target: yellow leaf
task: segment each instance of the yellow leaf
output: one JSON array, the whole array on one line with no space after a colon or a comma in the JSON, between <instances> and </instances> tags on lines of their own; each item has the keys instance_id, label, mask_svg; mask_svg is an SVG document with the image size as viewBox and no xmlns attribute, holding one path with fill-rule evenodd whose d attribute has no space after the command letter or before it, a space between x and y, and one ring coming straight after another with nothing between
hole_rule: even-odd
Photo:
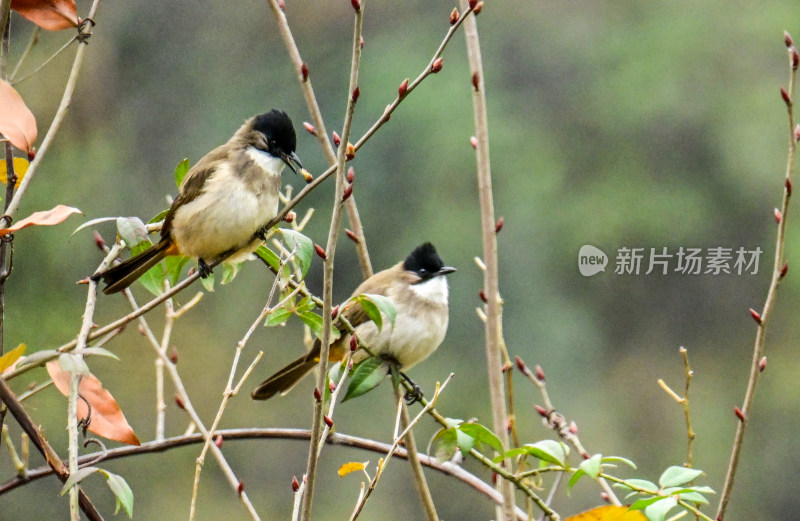
<instances>
[{"instance_id":1,"label":"yellow leaf","mask_svg":"<svg viewBox=\"0 0 800 521\"><path fill-rule=\"evenodd\" d=\"M27 348L26 344L22 343L19 346L0 357L0 373L1 373L10 367L20 358Z\"/></svg>"},{"instance_id":2,"label":"yellow leaf","mask_svg":"<svg viewBox=\"0 0 800 521\"><path fill-rule=\"evenodd\" d=\"M13 160L13 164L14 172L17 177L15 188L18 188L29 167L29 163L25 158L15 157ZM7 170L5 160L0 160L0 182L7 185Z\"/></svg>"},{"instance_id":3,"label":"yellow leaf","mask_svg":"<svg viewBox=\"0 0 800 521\"><path fill-rule=\"evenodd\" d=\"M349 462L341 466L338 471L339 476L342 477L352 472L358 471L362 471L365 469L368 462L363 463L355 462Z\"/></svg>"},{"instance_id":4,"label":"yellow leaf","mask_svg":"<svg viewBox=\"0 0 800 521\"><path fill-rule=\"evenodd\" d=\"M594 508L566 519L563 521L646 521L646 518L642 512L638 511L630 510L626 507L622 506L614 506L608 505Z\"/></svg>"}]
</instances>

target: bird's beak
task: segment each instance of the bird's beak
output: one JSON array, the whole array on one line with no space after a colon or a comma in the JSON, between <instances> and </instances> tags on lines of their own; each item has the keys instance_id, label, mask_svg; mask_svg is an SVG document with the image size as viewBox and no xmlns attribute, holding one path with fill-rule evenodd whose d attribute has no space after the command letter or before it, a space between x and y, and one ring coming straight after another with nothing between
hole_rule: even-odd
<instances>
[{"instance_id":1,"label":"bird's beak","mask_svg":"<svg viewBox=\"0 0 800 521\"><path fill-rule=\"evenodd\" d=\"M281 158L288 167L297 175L297 171L293 164L294 163L301 169L303 168L302 164L299 158L295 152L291 152L290 154L281 153Z\"/></svg>"},{"instance_id":2,"label":"bird's beak","mask_svg":"<svg viewBox=\"0 0 800 521\"><path fill-rule=\"evenodd\" d=\"M447 275L456 271L458 270L454 267L450 267L446 266L441 268L441 269L437 271L436 276Z\"/></svg>"}]
</instances>

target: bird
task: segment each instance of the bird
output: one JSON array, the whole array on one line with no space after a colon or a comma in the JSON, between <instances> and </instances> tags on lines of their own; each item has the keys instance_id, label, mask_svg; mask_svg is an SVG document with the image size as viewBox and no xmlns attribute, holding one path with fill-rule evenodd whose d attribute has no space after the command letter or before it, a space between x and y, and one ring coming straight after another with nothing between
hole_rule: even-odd
<instances>
[{"instance_id":1,"label":"bird","mask_svg":"<svg viewBox=\"0 0 800 521\"><path fill-rule=\"evenodd\" d=\"M168 255L181 255L198 259L198 268L202 277L207 277L211 272L210 264L223 259L232 263L246 259L261 243L264 237L262 227L277 215L283 166L287 166L296 174L295 165L302 169L302 164L296 153L296 134L290 117L283 110L273 109L247 120L226 143L209 152L188 171L180 185L178 194L171 205L162 224L160 241L139 254L91 277L95 281L102 279L106 284L104 294L112 294L123 290Z\"/></svg>"},{"instance_id":2,"label":"bird","mask_svg":"<svg viewBox=\"0 0 800 521\"><path fill-rule=\"evenodd\" d=\"M441 344L447 331L449 315L448 304L448 286L446 275L455 272L456 268L445 266L432 243L426 242L416 248L402 261L387 269L370 276L355 289L350 300L340 306L339 315L347 319L353 327L359 343L366 346L377 356L396 363L405 371L430 356ZM250 395L254 400L266 400L279 393L285 395L320 362L321 342L318 338L310 351L292 362L260 384ZM396 314L393 325L384 319L381 329L368 318L362 306L351 299L362 294L376 294L387 298L393 304ZM334 362L343 360L349 349L351 334L345 332L330 346L329 360ZM359 350L352 357L356 364L370 356L365 350Z\"/></svg>"}]
</instances>

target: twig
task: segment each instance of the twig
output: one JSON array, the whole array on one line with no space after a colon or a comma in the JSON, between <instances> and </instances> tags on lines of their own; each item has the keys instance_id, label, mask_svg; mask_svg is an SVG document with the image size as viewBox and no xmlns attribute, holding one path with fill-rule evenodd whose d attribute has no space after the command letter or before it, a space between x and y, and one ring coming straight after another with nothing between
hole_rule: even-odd
<instances>
[{"instance_id":1,"label":"twig","mask_svg":"<svg viewBox=\"0 0 800 521\"><path fill-rule=\"evenodd\" d=\"M359 9L355 9L354 34L349 86L344 122L342 128L342 142L338 151L336 170L336 181L334 203L323 264L323 305L322 312L323 320L320 358L316 388L323 391L326 382L330 344L334 259L339 233L345 178L345 166L347 153L355 106L358 96L358 72L361 54L360 44L364 5L362 0ZM323 414L323 400L315 400L312 418L312 437L308 454L305 489L302 500L299 521L310 521L319 449L321 437Z\"/></svg>"},{"instance_id":2,"label":"twig","mask_svg":"<svg viewBox=\"0 0 800 521\"><path fill-rule=\"evenodd\" d=\"M796 82L798 52L788 33L784 33L789 65L789 84L787 89L783 91L787 111L789 131L789 141L782 202L776 240L775 254L773 272L767 296L761 314L752 314L758 323L749 377L742 407L736 414L739 420L733 443L725 481L720 497L716 519L721 521L724 517L732 491L744 435L750 414L757 382L762 369L761 365L765 344L766 329L777 294L778 287L785 274L788 267L784 260L785 232L789 203L791 195L791 180L794 168L798 131L795 125L793 105Z\"/></svg>"},{"instance_id":3,"label":"twig","mask_svg":"<svg viewBox=\"0 0 800 521\"><path fill-rule=\"evenodd\" d=\"M12 84L21 66L32 50L38 43L40 38L41 31L41 27L36 26L31 33L31 37L25 49L21 55L14 69L9 78Z\"/></svg>"},{"instance_id":4,"label":"twig","mask_svg":"<svg viewBox=\"0 0 800 521\"><path fill-rule=\"evenodd\" d=\"M410 415L399 386L395 387L395 398L397 402L401 404L401 420L403 428L407 430L407 434L404 439L410 465L415 485L428 521L439 521L439 517L437 513L430 489L424 475L418 452L413 430L410 429L411 421Z\"/></svg>"},{"instance_id":5,"label":"twig","mask_svg":"<svg viewBox=\"0 0 800 521\"><path fill-rule=\"evenodd\" d=\"M557 433L559 437L574 447L580 456L585 459L591 456L582 444L577 433L565 416L557 411L551 401L546 387L544 373L538 365L533 373L520 357L516 357L516 364L518 368L538 389L542 398L543 407L536 406L537 411L543 418L545 425ZM612 504L618 506L622 504L612 489L605 480L599 478L597 482Z\"/></svg>"},{"instance_id":6,"label":"twig","mask_svg":"<svg viewBox=\"0 0 800 521\"><path fill-rule=\"evenodd\" d=\"M244 336L237 344L227 382L217 413L208 431L208 435L202 448L200 456L197 458L191 499L189 521L194 520L196 511L196 503L198 496L200 476L207 453L212 443L212 439L217 429L229 400L236 394L264 353L259 352L238 383L234 387L234 380L242 352L246 344L258 326L268 314L281 307L296 294L297 290L291 292L275 306L269 306L279 285L279 278L275 277L265 304L262 310L253 322ZM281 260L278 269L279 273L285 265L294 254L294 251L288 257Z\"/></svg>"},{"instance_id":7,"label":"twig","mask_svg":"<svg viewBox=\"0 0 800 521\"><path fill-rule=\"evenodd\" d=\"M690 384L693 376L693 372L689 363L688 353L685 347L681 346L679 351L682 357L685 373L685 379L684 396L680 396L665 383L663 379L658 379L657 382L662 389L682 407L684 414L687 431L688 444L687 449L687 458L685 466L690 469L693 465L693 448L695 437L691 422L689 395Z\"/></svg>"},{"instance_id":8,"label":"twig","mask_svg":"<svg viewBox=\"0 0 800 521\"><path fill-rule=\"evenodd\" d=\"M72 45L72 42L79 41L82 36L80 32L64 44L41 64L29 73L18 79L12 79L11 84L16 85L34 76L47 66L52 61ZM17 70L23 59L31 47L39 39L36 36L31 42L20 60L20 61L15 69L14 74L15 75ZM39 29L38 25L36 29Z\"/></svg>"},{"instance_id":9,"label":"twig","mask_svg":"<svg viewBox=\"0 0 800 521\"><path fill-rule=\"evenodd\" d=\"M508 420L501 362L503 340L501 326L502 317L501 300L499 291L496 223L494 209L489 149L488 120L485 95L485 87L481 53L475 15L466 17L464 31L468 56L474 87L472 96L476 137L476 156L483 250L483 259L487 268L484 274L484 289L487 301L485 331L488 381L493 419L493 431L504 447L509 447ZM502 510L502 517L506 520L512 519L515 502L513 490L509 482L498 481L498 485L505 499ZM470 2L466 0L459 0L463 9L468 9Z\"/></svg>"},{"instance_id":10,"label":"twig","mask_svg":"<svg viewBox=\"0 0 800 521\"><path fill-rule=\"evenodd\" d=\"M88 40L92 33L93 21L100 4L102 0L94 0L87 17L78 28L81 38L66 85L59 107L49 128L37 152L36 158L32 161L11 202L7 207L5 215L0 221L5 228L10 221L8 217L12 217L17 210L28 187L34 178L40 164L54 139L56 134L64 120L68 111L87 48Z\"/></svg>"},{"instance_id":11,"label":"twig","mask_svg":"<svg viewBox=\"0 0 800 521\"><path fill-rule=\"evenodd\" d=\"M400 443L407 435L415 424L426 414L432 409L439 395L444 389L452 378L452 372L445 381L440 385L437 383L436 389L432 398L417 415L414 419L410 421L400 434L394 436L394 440L392 445L386 453L386 457L379 461L376 473L364 493L361 495L352 515L351 514L350 521L355 521L373 491ZM398 396L399 411L402 411L402 396Z\"/></svg>"},{"instance_id":12,"label":"twig","mask_svg":"<svg viewBox=\"0 0 800 521\"><path fill-rule=\"evenodd\" d=\"M299 50L290 30L286 16L276 0L269 0L268 2L278 25L279 32L286 47L289 56L298 74L298 80L316 129L315 135L320 143L329 165L334 166L337 162L336 154L327 132L318 102L315 95L307 70L307 66L302 60ZM351 196L345 203L348 219L357 239L356 248L363 279L369 278L373 273L361 222L354 196Z\"/></svg>"},{"instance_id":13,"label":"twig","mask_svg":"<svg viewBox=\"0 0 800 521\"><path fill-rule=\"evenodd\" d=\"M631 490L656 497L660 496L659 492L640 487L623 479L618 478L608 474L600 472L600 475L603 479L624 485ZM706 521L714 521L709 517L702 513L697 508L683 500L678 498L678 505L691 512L696 516Z\"/></svg>"},{"instance_id":14,"label":"twig","mask_svg":"<svg viewBox=\"0 0 800 521\"><path fill-rule=\"evenodd\" d=\"M33 421L24 409L4 378L0 377L0 397L17 422L32 441L34 445L44 458L52 472L55 472L61 482L65 483L69 477L69 470L49 443L42 434L39 428ZM91 521L102 521L102 516L82 489L78 492L80 508Z\"/></svg>"},{"instance_id":15,"label":"twig","mask_svg":"<svg viewBox=\"0 0 800 521\"><path fill-rule=\"evenodd\" d=\"M83 465L91 460L99 463L144 454L159 453L186 446L205 442L200 432L188 435L178 436L162 440L146 442L139 446L124 446L97 453L87 454L79 458L79 464ZM308 429L263 428L221 429L217 434L223 437L228 442L240 440L266 439L309 441L311 433ZM426 466L443 474L454 477L495 502L502 501L501 497L490 485L459 466L449 463L443 463L428 455L420 455L421 463ZM332 433L326 439L326 443L331 445L354 448L384 454L388 453L390 444L340 433ZM30 470L24 478L16 477L0 485L0 496L31 482L52 474L53 470L46 466ZM404 459L408 458L405 448L400 447L395 450L395 456ZM524 513L518 509L516 517L521 521L525 519Z\"/></svg>"},{"instance_id":16,"label":"twig","mask_svg":"<svg viewBox=\"0 0 800 521\"><path fill-rule=\"evenodd\" d=\"M159 343L144 317L139 317L143 333L153 348L157 356L164 360L164 366L167 371L179 397L181 398L183 407L191 420L206 440L210 439L209 431L205 427L192 404L184 385L175 365L168 360L165 353L161 352ZM241 482L236 476L219 448L213 442L210 447L215 458L232 488L237 495L252 519L256 521L260 519L247 494L244 490ZM137 310L138 306L130 290L126 289L124 293L133 309Z\"/></svg>"}]
</instances>

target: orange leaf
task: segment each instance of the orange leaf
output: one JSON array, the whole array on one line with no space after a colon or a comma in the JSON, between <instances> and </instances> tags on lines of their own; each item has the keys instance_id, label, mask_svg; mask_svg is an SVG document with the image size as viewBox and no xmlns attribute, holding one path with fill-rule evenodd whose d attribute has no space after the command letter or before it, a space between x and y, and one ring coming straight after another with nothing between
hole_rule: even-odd
<instances>
[{"instance_id":1,"label":"orange leaf","mask_svg":"<svg viewBox=\"0 0 800 521\"><path fill-rule=\"evenodd\" d=\"M342 477L350 473L357 471L361 471L365 469L368 462L364 463L356 462L349 462L344 464L339 468L338 473L340 477Z\"/></svg>"},{"instance_id":2,"label":"orange leaf","mask_svg":"<svg viewBox=\"0 0 800 521\"><path fill-rule=\"evenodd\" d=\"M7 82L0 80L0 132L14 146L29 153L37 137L37 129L35 117L27 106L18 92Z\"/></svg>"},{"instance_id":3,"label":"orange leaf","mask_svg":"<svg viewBox=\"0 0 800 521\"><path fill-rule=\"evenodd\" d=\"M614 506L608 505L595 508L565 519L564 521L646 521L647 519L642 512L629 510L626 506Z\"/></svg>"},{"instance_id":4,"label":"orange leaf","mask_svg":"<svg viewBox=\"0 0 800 521\"><path fill-rule=\"evenodd\" d=\"M90 374L82 377L79 387L79 393L91 406L91 414L88 429L99 436L131 445L140 445L140 441L128 423L118 404L110 393L104 389L102 384L94 375ZM46 367L58 390L66 396L69 391L70 373L62 370L57 360L46 363ZM83 399L78 399L78 418L86 418L88 411L87 406Z\"/></svg>"},{"instance_id":5,"label":"orange leaf","mask_svg":"<svg viewBox=\"0 0 800 521\"><path fill-rule=\"evenodd\" d=\"M77 27L79 20L77 14L76 5L74 0L12 0L11 4L11 8L43 29L53 31L66 29Z\"/></svg>"},{"instance_id":6,"label":"orange leaf","mask_svg":"<svg viewBox=\"0 0 800 521\"><path fill-rule=\"evenodd\" d=\"M75 208L62 205L58 205L51 210L35 212L28 217L17 222L8 228L0 229L0 236L15 232L24 228L35 225L54 225L62 222L73 213L83 213Z\"/></svg>"}]
</instances>

